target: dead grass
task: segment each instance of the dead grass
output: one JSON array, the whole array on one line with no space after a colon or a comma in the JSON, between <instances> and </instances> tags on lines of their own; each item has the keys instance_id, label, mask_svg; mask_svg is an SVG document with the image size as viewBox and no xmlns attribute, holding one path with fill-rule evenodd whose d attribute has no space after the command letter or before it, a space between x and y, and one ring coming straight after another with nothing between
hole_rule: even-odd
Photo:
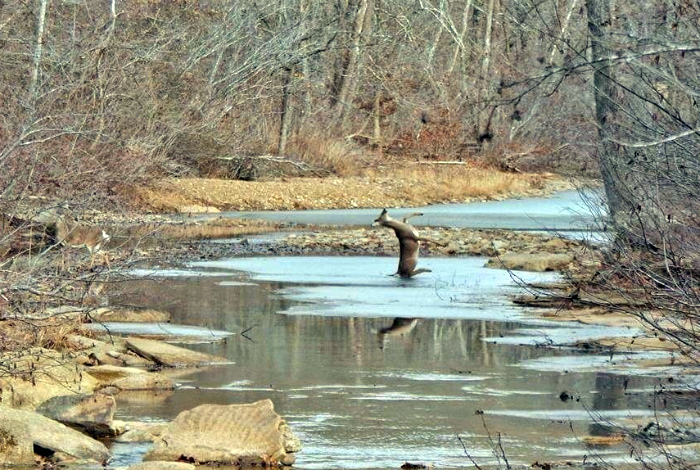
<instances>
[{"instance_id":1,"label":"dead grass","mask_svg":"<svg viewBox=\"0 0 700 470\"><path fill-rule=\"evenodd\" d=\"M302 138L292 139L289 144L289 153L297 156L299 160L318 170L342 177L361 176L366 168L375 163L376 156L370 152L362 151L350 142L326 137L306 135Z\"/></svg>"},{"instance_id":2,"label":"dead grass","mask_svg":"<svg viewBox=\"0 0 700 470\"><path fill-rule=\"evenodd\" d=\"M218 219L177 223L158 223L139 224L120 229L116 227L108 228L115 238L122 240L122 245L128 246L138 241L142 243L157 239L167 239L175 241L210 239L233 238L242 236L275 232L280 230L280 224L264 221L223 218Z\"/></svg>"},{"instance_id":3,"label":"dead grass","mask_svg":"<svg viewBox=\"0 0 700 470\"><path fill-rule=\"evenodd\" d=\"M412 165L366 168L359 176L316 178L288 178L269 181L250 181L186 178L164 180L149 188L132 188L129 192L135 205L162 212L177 211L185 207L194 205L215 207L224 210L275 210L413 206L445 202L456 202L485 199L545 194L551 190L565 188L565 183L551 175L507 173L492 169L460 165Z\"/></svg>"},{"instance_id":4,"label":"dead grass","mask_svg":"<svg viewBox=\"0 0 700 470\"><path fill-rule=\"evenodd\" d=\"M410 192L413 198L429 200L435 202L489 198L512 194L525 193L529 191L543 190L547 176L501 172L493 169L456 165L412 165L408 167L393 170L389 178L401 184L406 192ZM379 174L373 177L381 179L383 175ZM373 171L367 172L372 175Z\"/></svg>"},{"instance_id":5,"label":"dead grass","mask_svg":"<svg viewBox=\"0 0 700 470\"><path fill-rule=\"evenodd\" d=\"M68 350L68 336L77 333L81 323L79 319L51 318L40 321L30 321L8 320L0 322L0 351L4 353L12 351L20 351L35 347L40 347L48 349L63 350Z\"/></svg>"},{"instance_id":6,"label":"dead grass","mask_svg":"<svg viewBox=\"0 0 700 470\"><path fill-rule=\"evenodd\" d=\"M624 444L626 440L624 435L613 435L609 436L585 436L582 440L584 444L588 447L601 447L616 446Z\"/></svg>"}]
</instances>

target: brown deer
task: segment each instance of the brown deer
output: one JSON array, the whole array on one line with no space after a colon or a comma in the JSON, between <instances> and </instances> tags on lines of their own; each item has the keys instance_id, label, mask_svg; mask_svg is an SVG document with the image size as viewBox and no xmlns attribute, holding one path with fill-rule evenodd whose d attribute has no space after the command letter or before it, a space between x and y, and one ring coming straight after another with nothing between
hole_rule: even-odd
<instances>
[{"instance_id":1,"label":"brown deer","mask_svg":"<svg viewBox=\"0 0 700 470\"><path fill-rule=\"evenodd\" d=\"M402 223L394 219L389 216L386 207L371 226L383 226L393 229L399 241L400 251L398 270L394 275L398 275L403 278L410 278L418 274L432 271L429 269L416 269L421 241L443 244L441 242L420 236L418 232L414 227L407 223L410 218L423 215L422 213L414 213L402 219Z\"/></svg>"},{"instance_id":2,"label":"brown deer","mask_svg":"<svg viewBox=\"0 0 700 470\"><path fill-rule=\"evenodd\" d=\"M92 264L94 256L112 237L101 228L96 226L83 226L79 225L69 226L63 219L56 221L56 241L64 246L74 248L80 248L85 247L88 251L90 255Z\"/></svg>"}]
</instances>

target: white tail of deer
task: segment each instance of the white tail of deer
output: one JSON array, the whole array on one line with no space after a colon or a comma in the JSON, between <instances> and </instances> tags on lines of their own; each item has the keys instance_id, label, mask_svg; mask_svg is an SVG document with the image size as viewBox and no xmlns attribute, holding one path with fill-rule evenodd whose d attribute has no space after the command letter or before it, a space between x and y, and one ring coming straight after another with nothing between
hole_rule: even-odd
<instances>
[{"instance_id":1,"label":"white tail of deer","mask_svg":"<svg viewBox=\"0 0 700 470\"><path fill-rule=\"evenodd\" d=\"M85 247L88 251L90 255L92 264L94 256L112 237L101 228L96 226L87 226L77 225L69 226L63 219L56 222L56 241L66 247L75 248L81 248Z\"/></svg>"}]
</instances>

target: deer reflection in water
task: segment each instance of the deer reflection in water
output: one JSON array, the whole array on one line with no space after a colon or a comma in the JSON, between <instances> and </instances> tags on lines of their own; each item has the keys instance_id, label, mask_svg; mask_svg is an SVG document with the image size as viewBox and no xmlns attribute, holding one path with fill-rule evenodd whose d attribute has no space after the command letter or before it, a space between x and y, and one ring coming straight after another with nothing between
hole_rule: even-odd
<instances>
[{"instance_id":1,"label":"deer reflection in water","mask_svg":"<svg viewBox=\"0 0 700 470\"><path fill-rule=\"evenodd\" d=\"M404 336L410 333L414 329L418 322L417 318L396 317L390 326L379 329L377 333L378 335L380 349L383 349L389 336Z\"/></svg>"}]
</instances>

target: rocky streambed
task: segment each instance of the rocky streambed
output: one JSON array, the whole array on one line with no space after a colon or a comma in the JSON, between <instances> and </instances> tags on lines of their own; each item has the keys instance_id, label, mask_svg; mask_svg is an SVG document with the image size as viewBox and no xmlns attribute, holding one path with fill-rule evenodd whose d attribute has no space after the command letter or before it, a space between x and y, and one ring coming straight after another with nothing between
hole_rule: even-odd
<instances>
[{"instance_id":1,"label":"rocky streambed","mask_svg":"<svg viewBox=\"0 0 700 470\"><path fill-rule=\"evenodd\" d=\"M64 334L43 341L45 347L5 354L0 375L0 461L10 465L105 463L111 456L100 438L125 443L146 442L150 448L139 468L176 468L194 464L290 465L301 445L286 421L275 412L267 388L264 394L244 393L251 397L246 404L229 405L218 403L184 407L165 424L114 420L116 403L142 392L151 397L172 392L183 372L200 370L213 364L229 364L239 355L219 356L160 342L156 331L171 320L165 312L154 310L104 307L47 309L41 317L1 323L0 338L6 338L15 325L29 321L57 328L67 324ZM265 226L266 235L245 235L248 227L229 227L230 221L222 220L225 232L213 236L231 235L237 238L160 243L141 249L149 255L151 269L156 258L161 267L177 267L192 263L229 257L312 256L398 256L398 243L392 231L378 228L303 227L283 225ZM487 266L525 271L560 271L573 280L589 278L601 267L601 260L589 244L554 234L504 230L477 230L450 228L421 228L421 235L437 242L422 244L421 257L438 258L486 257ZM543 307L542 316L550 319L619 325L621 318L613 319L600 298L582 295L570 286L549 286L547 295L537 294L517 299L519 303ZM449 319L424 326L436 331L422 339L439 345L445 328L469 335L476 331L470 322L451 324ZM340 330L353 330L354 341L369 335L369 323L379 331L388 331L381 323L353 319ZM118 337L110 328L115 322L156 325L135 336ZM638 338L599 340L594 346L605 350L649 343ZM466 386L454 396L427 395L429 400L461 401ZM284 405L289 408L289 400L300 398L298 384L287 387L294 392ZM320 321L297 321L307 329L320 328ZM447 371L442 371L437 380L458 381ZM361 339L364 355L378 354ZM570 346L581 351L592 346L589 341ZM490 342L489 338L480 330L475 342ZM211 334L214 341L226 342L226 334ZM379 395L381 400L405 397L400 394ZM209 319L196 318L193 324L208 325ZM285 303L274 304L269 313L276 313ZM411 320L411 328L401 333L402 340L417 324ZM75 331L72 326L83 323L91 326ZM289 341L286 332L280 332L279 341ZM271 280L264 289L280 288ZM352 399L374 400L373 394ZM587 308L585 316L571 307ZM251 375L264 367L250 367ZM198 300L203 305L209 301L206 296ZM214 289L213 283L206 283L205 289ZM382 336L381 351L388 335ZM338 385L324 384L332 390ZM200 223L190 223L196 230ZM266 293L263 303L270 303ZM240 281L229 281L232 287ZM325 360L323 354L315 360Z\"/></svg>"},{"instance_id":2,"label":"rocky streambed","mask_svg":"<svg viewBox=\"0 0 700 470\"><path fill-rule=\"evenodd\" d=\"M437 243L422 243L420 256L448 256L452 257L483 256L491 258L489 264L493 267L531 271L552 271L592 269L599 265L599 260L594 252L589 249L587 243L563 237L558 234L503 230L479 230L452 228L420 228L420 235L433 240ZM283 227L281 232L272 235L244 237L220 240L195 242L179 248L172 258L175 262L185 262L193 258L187 256L195 251L200 259L214 259L233 256L302 256L319 255L342 256L398 256L399 248L398 241L392 231L379 228L323 228L319 229L298 227L292 232L285 232Z\"/></svg>"},{"instance_id":3,"label":"rocky streambed","mask_svg":"<svg viewBox=\"0 0 700 470\"><path fill-rule=\"evenodd\" d=\"M164 312L120 308L76 309L48 309L44 317L31 319L35 322L55 325L83 323L85 328L62 337L63 344L52 349L37 347L4 355L0 375L0 464L11 467L33 467L37 465L106 465L111 453L101 440L112 439L121 442L147 442L153 444L152 450L145 455L143 468L184 468L183 462L193 469L195 464L219 464L257 466L289 465L294 462L294 453L300 449L300 443L284 420L276 413L270 400L225 406L217 405L202 405L182 413L168 425L123 422L114 419L117 400L135 393L166 393L176 388L174 377L192 368L228 363L227 359L147 338L114 336L102 322L169 322L171 317ZM6 320L3 324L3 332L13 328L13 320Z\"/></svg>"},{"instance_id":4,"label":"rocky streambed","mask_svg":"<svg viewBox=\"0 0 700 470\"><path fill-rule=\"evenodd\" d=\"M276 414L271 401L263 400L244 405L203 405L181 412L170 424L150 426L114 420L116 404L120 396L132 393L162 393L176 388L176 381L170 372L208 365L227 363L228 359L165 343L153 338L152 332L145 337L122 337L112 334L107 325L116 323L168 324L169 314L157 310L104 307L64 307L45 310L42 316L30 320L52 326L85 324L78 332L67 326L60 343L51 347L17 351L4 357L0 383L0 455L4 465L65 464L104 464L110 457L109 451L99 439L108 438L123 442L150 442L155 446L144 457L145 461L261 465L290 465L301 445L283 418ZM280 233L255 239L249 238L176 244L158 249L167 264L173 265L192 260L193 252L203 259L247 255L396 255L399 248L394 234L388 230L359 228L351 229L331 228ZM422 230L422 234L439 242L424 244L422 256L491 256L493 265L540 271L573 269L574 259L583 253L581 243L555 236L522 232L432 228ZM13 320L6 320L2 326L5 333L13 329Z\"/></svg>"}]
</instances>

